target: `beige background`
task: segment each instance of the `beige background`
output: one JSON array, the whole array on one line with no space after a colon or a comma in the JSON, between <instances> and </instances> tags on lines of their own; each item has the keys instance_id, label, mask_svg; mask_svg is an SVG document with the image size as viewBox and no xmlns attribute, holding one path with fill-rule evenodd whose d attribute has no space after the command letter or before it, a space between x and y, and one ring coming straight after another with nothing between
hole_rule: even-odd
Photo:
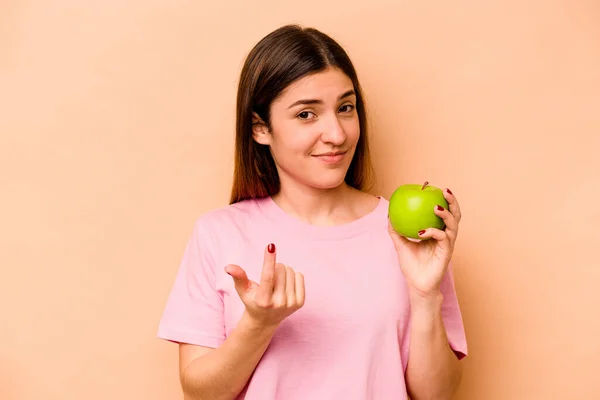
<instances>
[{"instance_id":1,"label":"beige background","mask_svg":"<svg viewBox=\"0 0 600 400\"><path fill-rule=\"evenodd\" d=\"M227 203L231 174L236 80L245 54L265 34L284 23L295 22L318 27L338 39L356 63L372 113L374 153L379 180L376 192L388 196L400 183L430 181L433 185L450 187L459 198L465 215L455 257L458 292L463 308L471 355L465 362L464 382L457 399L473 400L560 399L600 399L599 261L600 191L600 6L592 0L401 2L380 0L306 3L133 0L75 1L5 0L0 3L0 269L0 398L26 400L180 399L176 370L176 346L155 339L156 327L193 222L200 213Z\"/></svg>"}]
</instances>

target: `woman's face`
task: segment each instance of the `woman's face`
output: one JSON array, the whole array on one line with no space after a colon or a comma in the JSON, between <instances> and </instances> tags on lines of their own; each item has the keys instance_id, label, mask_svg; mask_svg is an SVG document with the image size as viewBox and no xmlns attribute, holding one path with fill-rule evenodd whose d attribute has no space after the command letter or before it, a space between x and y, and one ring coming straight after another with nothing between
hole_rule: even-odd
<instances>
[{"instance_id":1,"label":"woman's face","mask_svg":"<svg viewBox=\"0 0 600 400\"><path fill-rule=\"evenodd\" d=\"M356 110L356 98L350 78L338 69L327 69L325 71L307 76L289 85L271 105L271 126L270 130L256 118L253 130L254 138L258 143L269 146L278 169L282 186L291 180L313 188L326 189L337 187L343 182L354 154L360 133L359 120Z\"/></svg>"}]
</instances>

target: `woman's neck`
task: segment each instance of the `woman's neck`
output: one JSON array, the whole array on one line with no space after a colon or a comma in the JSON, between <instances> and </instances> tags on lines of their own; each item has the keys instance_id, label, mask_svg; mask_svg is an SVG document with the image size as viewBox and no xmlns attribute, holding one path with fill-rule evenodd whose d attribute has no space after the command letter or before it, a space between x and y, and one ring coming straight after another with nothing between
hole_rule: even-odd
<instances>
[{"instance_id":1,"label":"woman's neck","mask_svg":"<svg viewBox=\"0 0 600 400\"><path fill-rule=\"evenodd\" d=\"M375 197L355 189L344 183L334 189L318 189L296 184L282 184L280 192L272 197L276 204L287 213L311 225L324 226L338 225L350 222L373 210L375 203L372 202Z\"/></svg>"}]
</instances>

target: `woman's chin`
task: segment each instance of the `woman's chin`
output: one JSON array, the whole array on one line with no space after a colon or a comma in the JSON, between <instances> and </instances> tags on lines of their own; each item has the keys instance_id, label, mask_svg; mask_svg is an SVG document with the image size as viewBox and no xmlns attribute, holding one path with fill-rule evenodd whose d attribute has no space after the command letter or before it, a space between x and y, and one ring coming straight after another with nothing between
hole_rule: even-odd
<instances>
[{"instance_id":1,"label":"woman's chin","mask_svg":"<svg viewBox=\"0 0 600 400\"><path fill-rule=\"evenodd\" d=\"M344 184L347 172L347 168L309 168L312 166L306 166L305 168L297 167L295 172L300 172L298 173L294 173L289 169L280 169L280 177L283 181L290 180L308 187L321 190L330 190L335 189ZM284 170L285 172L281 174Z\"/></svg>"},{"instance_id":2,"label":"woman's chin","mask_svg":"<svg viewBox=\"0 0 600 400\"><path fill-rule=\"evenodd\" d=\"M345 179L345 175L335 176L326 176L330 174L323 174L322 176L311 179L309 185L317 189L328 190L334 189L339 187L344 184Z\"/></svg>"}]
</instances>

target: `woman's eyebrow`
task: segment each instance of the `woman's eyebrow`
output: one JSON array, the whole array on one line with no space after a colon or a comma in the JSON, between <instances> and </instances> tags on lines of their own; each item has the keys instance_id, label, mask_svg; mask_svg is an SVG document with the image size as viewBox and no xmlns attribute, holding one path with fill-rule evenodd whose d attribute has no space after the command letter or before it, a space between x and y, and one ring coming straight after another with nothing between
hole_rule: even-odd
<instances>
[{"instance_id":1,"label":"woman's eyebrow","mask_svg":"<svg viewBox=\"0 0 600 400\"><path fill-rule=\"evenodd\" d=\"M321 104L324 102L323 101L319 99L302 99L295 102L288 107L288 109L292 108L298 105L304 105ZM339 96L339 100L355 95L355 93L354 89L350 89Z\"/></svg>"}]
</instances>

